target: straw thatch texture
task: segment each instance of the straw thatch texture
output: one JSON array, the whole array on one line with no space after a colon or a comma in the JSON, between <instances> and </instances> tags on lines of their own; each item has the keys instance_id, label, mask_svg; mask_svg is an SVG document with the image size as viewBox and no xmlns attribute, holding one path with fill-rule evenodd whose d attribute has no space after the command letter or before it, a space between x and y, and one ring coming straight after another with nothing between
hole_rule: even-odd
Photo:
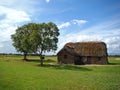
<instances>
[{"instance_id":1,"label":"straw thatch texture","mask_svg":"<svg viewBox=\"0 0 120 90\"><path fill-rule=\"evenodd\" d=\"M107 56L107 51L106 44L103 42L79 42L75 43L68 43L64 46L64 50L65 49L69 52L73 53L80 56Z\"/></svg>"}]
</instances>

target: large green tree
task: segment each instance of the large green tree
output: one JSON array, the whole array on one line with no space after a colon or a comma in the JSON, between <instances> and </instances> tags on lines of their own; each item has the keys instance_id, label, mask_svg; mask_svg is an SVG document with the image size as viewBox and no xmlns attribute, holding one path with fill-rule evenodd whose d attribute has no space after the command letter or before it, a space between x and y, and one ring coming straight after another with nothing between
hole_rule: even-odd
<instances>
[{"instance_id":1,"label":"large green tree","mask_svg":"<svg viewBox=\"0 0 120 90\"><path fill-rule=\"evenodd\" d=\"M36 46L36 52L39 54L41 65L43 65L43 53L47 52L54 51L57 49L57 45L59 33L59 29L58 28L54 23L50 22L46 24L46 23L37 24L37 29L33 30L31 34L31 40L32 38L31 42L32 41L34 45L35 48Z\"/></svg>"},{"instance_id":2,"label":"large green tree","mask_svg":"<svg viewBox=\"0 0 120 90\"><path fill-rule=\"evenodd\" d=\"M27 59L26 57L28 53L32 53L35 52L34 45L33 47L31 40L30 42L30 37L31 33L34 28L35 26L36 28L36 24L34 23L31 23L27 24L17 28L16 31L16 33L12 35L11 36L11 37L13 41L13 45L16 49L17 51L23 53L24 55L24 60L28 60Z\"/></svg>"}]
</instances>

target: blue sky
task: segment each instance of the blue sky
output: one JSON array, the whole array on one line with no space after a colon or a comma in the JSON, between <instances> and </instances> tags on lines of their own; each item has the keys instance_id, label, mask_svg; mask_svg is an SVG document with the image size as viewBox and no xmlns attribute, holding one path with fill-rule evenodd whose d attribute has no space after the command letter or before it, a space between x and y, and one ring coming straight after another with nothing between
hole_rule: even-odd
<instances>
[{"instance_id":1,"label":"blue sky","mask_svg":"<svg viewBox=\"0 0 120 90\"><path fill-rule=\"evenodd\" d=\"M15 49L12 45L12 40L10 39L10 35L14 33L16 28L26 23L33 22L39 23L43 22L47 22L46 23L51 21L58 25L59 30L60 28L60 33L58 47L58 51L63 47L65 43L70 42L91 41L104 41L107 45L109 55L110 54L120 54L120 0L18 0L0 0L0 49L0 53L16 53Z\"/></svg>"}]
</instances>

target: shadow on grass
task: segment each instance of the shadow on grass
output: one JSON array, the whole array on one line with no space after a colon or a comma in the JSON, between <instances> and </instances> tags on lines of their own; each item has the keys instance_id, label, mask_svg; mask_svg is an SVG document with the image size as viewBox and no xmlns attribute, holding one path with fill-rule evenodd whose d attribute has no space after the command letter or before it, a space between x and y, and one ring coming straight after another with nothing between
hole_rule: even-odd
<instances>
[{"instance_id":1,"label":"shadow on grass","mask_svg":"<svg viewBox=\"0 0 120 90\"><path fill-rule=\"evenodd\" d=\"M108 63L108 65L120 65L120 63Z\"/></svg>"},{"instance_id":2,"label":"shadow on grass","mask_svg":"<svg viewBox=\"0 0 120 90\"><path fill-rule=\"evenodd\" d=\"M43 61L46 62L50 63L57 62L51 59L48 59Z\"/></svg>"},{"instance_id":3,"label":"shadow on grass","mask_svg":"<svg viewBox=\"0 0 120 90\"><path fill-rule=\"evenodd\" d=\"M55 64L57 65L44 64L43 66L38 65L36 65L40 67L51 68L59 70L66 70L79 71L91 71L93 70L83 67L79 66L75 65L77 66L73 65L59 65Z\"/></svg>"},{"instance_id":4,"label":"shadow on grass","mask_svg":"<svg viewBox=\"0 0 120 90\"><path fill-rule=\"evenodd\" d=\"M34 62L39 63L40 61L40 59L28 59L27 62ZM47 60L42 61L46 63L50 63L57 62L51 59L47 59Z\"/></svg>"},{"instance_id":5,"label":"shadow on grass","mask_svg":"<svg viewBox=\"0 0 120 90\"><path fill-rule=\"evenodd\" d=\"M37 63L41 61L38 59L28 59L25 61L30 62L36 62Z\"/></svg>"}]
</instances>

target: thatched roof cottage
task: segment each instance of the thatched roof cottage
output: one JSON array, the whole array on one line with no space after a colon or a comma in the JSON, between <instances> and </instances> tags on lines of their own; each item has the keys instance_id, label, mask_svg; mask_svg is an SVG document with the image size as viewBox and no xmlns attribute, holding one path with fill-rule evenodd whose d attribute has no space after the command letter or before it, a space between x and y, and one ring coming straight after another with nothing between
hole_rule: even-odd
<instances>
[{"instance_id":1,"label":"thatched roof cottage","mask_svg":"<svg viewBox=\"0 0 120 90\"><path fill-rule=\"evenodd\" d=\"M74 64L78 65L89 64L107 64L108 62L107 55L108 57L106 45L104 42L78 42L74 43L70 42L72 43L68 43L58 52L57 56L58 54L58 63L63 64L61 63L68 64Z\"/></svg>"}]
</instances>

